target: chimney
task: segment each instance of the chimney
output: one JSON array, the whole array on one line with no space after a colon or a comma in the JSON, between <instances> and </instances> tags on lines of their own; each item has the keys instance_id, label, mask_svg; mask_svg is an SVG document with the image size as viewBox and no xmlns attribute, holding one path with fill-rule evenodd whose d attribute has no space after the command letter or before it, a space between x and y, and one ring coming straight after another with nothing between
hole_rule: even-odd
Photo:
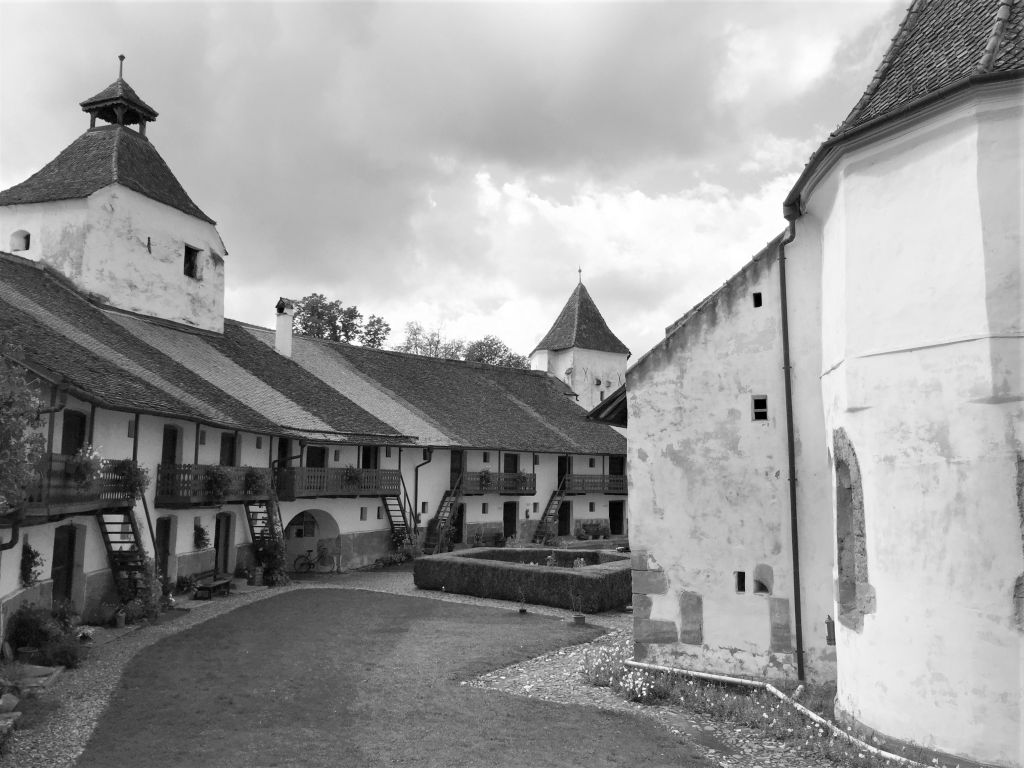
<instances>
[{"instance_id":1,"label":"chimney","mask_svg":"<svg viewBox=\"0 0 1024 768\"><path fill-rule=\"evenodd\" d=\"M275 344L275 349L279 354L290 358L292 353L292 326L294 310L294 301L281 297L276 305L277 318Z\"/></svg>"}]
</instances>

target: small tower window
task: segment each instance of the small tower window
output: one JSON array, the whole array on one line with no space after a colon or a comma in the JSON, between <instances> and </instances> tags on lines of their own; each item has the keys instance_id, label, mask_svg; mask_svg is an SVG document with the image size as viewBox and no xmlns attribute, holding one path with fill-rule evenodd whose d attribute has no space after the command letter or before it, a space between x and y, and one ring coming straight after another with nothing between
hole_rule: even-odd
<instances>
[{"instance_id":1,"label":"small tower window","mask_svg":"<svg viewBox=\"0 0 1024 768\"><path fill-rule=\"evenodd\" d=\"M760 308L763 303L762 296L762 292L753 292L753 306L756 308Z\"/></svg>"},{"instance_id":2,"label":"small tower window","mask_svg":"<svg viewBox=\"0 0 1024 768\"><path fill-rule=\"evenodd\" d=\"M752 397L752 420L759 421L764 420L768 420L768 415L767 396L761 395L756 395Z\"/></svg>"},{"instance_id":3,"label":"small tower window","mask_svg":"<svg viewBox=\"0 0 1024 768\"><path fill-rule=\"evenodd\" d=\"M30 244L31 234L23 230L18 230L11 235L10 240L10 248L11 252L26 251L30 249Z\"/></svg>"},{"instance_id":4,"label":"small tower window","mask_svg":"<svg viewBox=\"0 0 1024 768\"><path fill-rule=\"evenodd\" d=\"M185 276L198 280L198 262L199 250L187 245L186 244L184 251L183 272Z\"/></svg>"}]
</instances>

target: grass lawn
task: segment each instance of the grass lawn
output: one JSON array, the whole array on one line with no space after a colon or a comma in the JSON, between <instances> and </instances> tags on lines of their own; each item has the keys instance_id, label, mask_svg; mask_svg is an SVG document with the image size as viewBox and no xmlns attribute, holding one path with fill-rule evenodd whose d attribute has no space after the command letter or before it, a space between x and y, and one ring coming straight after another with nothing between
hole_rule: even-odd
<instances>
[{"instance_id":1,"label":"grass lawn","mask_svg":"<svg viewBox=\"0 0 1024 768\"><path fill-rule=\"evenodd\" d=\"M515 697L459 685L460 680L569 644L591 640L598 631L541 616L424 599L352 590L304 590L282 594L234 611L144 649L126 668L122 681L76 768L115 768L119 766L229 768L233 766L421 766L427 768L520 766L678 768L706 765L681 738L639 717Z\"/></svg>"}]
</instances>

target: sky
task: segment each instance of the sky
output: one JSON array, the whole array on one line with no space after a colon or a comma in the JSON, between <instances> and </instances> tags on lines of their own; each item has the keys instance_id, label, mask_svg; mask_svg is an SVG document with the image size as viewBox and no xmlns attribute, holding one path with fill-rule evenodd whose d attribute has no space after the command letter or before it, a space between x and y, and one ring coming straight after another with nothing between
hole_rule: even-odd
<instances>
[{"instance_id":1,"label":"sky","mask_svg":"<svg viewBox=\"0 0 1024 768\"><path fill-rule=\"evenodd\" d=\"M226 316L270 327L279 296L297 299L315 291L386 319L393 329L386 346L399 344L409 320L468 341L493 333L522 355L530 352L552 324L581 277L612 330L638 358L664 336L664 328L726 280L785 227L781 203L812 152L844 118L871 79L908 2L810 2L228 2L16 3L0 0L0 190L25 180L89 127L79 104L117 79L117 54L125 54L124 78L159 115L146 134L194 201L216 224L226 247Z\"/></svg>"}]
</instances>

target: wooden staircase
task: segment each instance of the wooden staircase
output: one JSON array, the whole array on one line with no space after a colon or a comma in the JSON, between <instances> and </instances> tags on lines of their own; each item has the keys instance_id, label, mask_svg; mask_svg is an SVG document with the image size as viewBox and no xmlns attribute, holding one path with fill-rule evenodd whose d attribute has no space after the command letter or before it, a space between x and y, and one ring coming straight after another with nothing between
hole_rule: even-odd
<instances>
[{"instance_id":1,"label":"wooden staircase","mask_svg":"<svg viewBox=\"0 0 1024 768\"><path fill-rule=\"evenodd\" d=\"M405 510L399 495L385 495L381 497L388 517L393 543L396 548L409 541L410 537L410 531Z\"/></svg>"},{"instance_id":2,"label":"wooden staircase","mask_svg":"<svg viewBox=\"0 0 1024 768\"><path fill-rule=\"evenodd\" d=\"M131 508L122 508L114 510L100 510L96 516L104 543L115 584L122 598L130 598L136 595L145 566L139 529Z\"/></svg>"},{"instance_id":3,"label":"wooden staircase","mask_svg":"<svg viewBox=\"0 0 1024 768\"><path fill-rule=\"evenodd\" d=\"M272 536L272 516L276 510L276 504L272 511L272 506L269 502L265 504L244 504L246 515L251 537L254 544L262 540L269 540Z\"/></svg>"},{"instance_id":4,"label":"wooden staircase","mask_svg":"<svg viewBox=\"0 0 1024 768\"><path fill-rule=\"evenodd\" d=\"M553 491L535 530L532 542L542 544L557 535L558 513L566 494L566 482L564 478L557 489Z\"/></svg>"},{"instance_id":5,"label":"wooden staircase","mask_svg":"<svg viewBox=\"0 0 1024 768\"><path fill-rule=\"evenodd\" d=\"M461 497L461 475L455 488L445 492L439 505L438 510L428 526L424 546L424 554L435 554L442 549L443 545L447 542L451 519Z\"/></svg>"}]
</instances>

